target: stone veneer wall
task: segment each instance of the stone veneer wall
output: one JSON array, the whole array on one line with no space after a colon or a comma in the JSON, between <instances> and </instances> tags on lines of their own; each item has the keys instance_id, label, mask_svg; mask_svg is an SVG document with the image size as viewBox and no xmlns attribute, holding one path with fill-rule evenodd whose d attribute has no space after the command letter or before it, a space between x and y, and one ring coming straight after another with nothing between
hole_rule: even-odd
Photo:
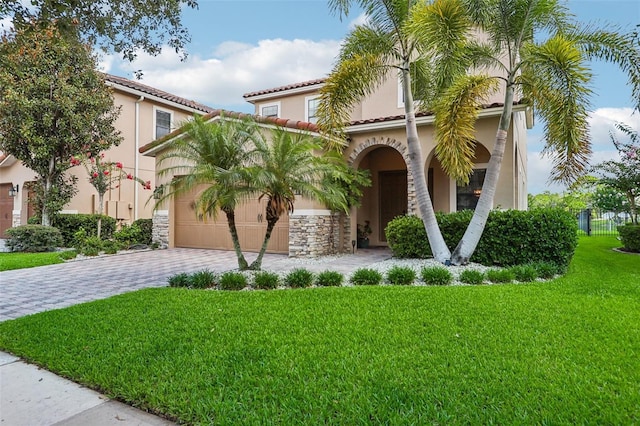
<instances>
[{"instance_id":1,"label":"stone veneer wall","mask_svg":"<svg viewBox=\"0 0 640 426\"><path fill-rule=\"evenodd\" d=\"M312 212L305 211L298 214L294 212L289 218L289 257L313 257L341 252L344 252L345 239L341 237L341 229L343 225L342 215L323 211Z\"/></svg>"},{"instance_id":2,"label":"stone veneer wall","mask_svg":"<svg viewBox=\"0 0 640 426\"><path fill-rule=\"evenodd\" d=\"M154 212L152 219L152 242L157 243L159 248L164 249L169 248L169 212L166 210L159 210Z\"/></svg>"}]
</instances>

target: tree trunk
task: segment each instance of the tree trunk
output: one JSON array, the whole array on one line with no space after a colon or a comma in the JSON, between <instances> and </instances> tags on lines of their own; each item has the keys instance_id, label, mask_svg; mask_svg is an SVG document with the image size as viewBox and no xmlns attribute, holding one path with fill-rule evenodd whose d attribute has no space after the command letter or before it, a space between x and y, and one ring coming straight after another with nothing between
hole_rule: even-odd
<instances>
[{"instance_id":1,"label":"tree trunk","mask_svg":"<svg viewBox=\"0 0 640 426\"><path fill-rule=\"evenodd\" d=\"M55 168L55 160L52 156L49 160L49 168L48 173L45 179L42 203L42 216L41 221L43 226L51 226L51 212L49 212L49 204L48 200L50 195L52 184L53 175Z\"/></svg>"},{"instance_id":2,"label":"tree trunk","mask_svg":"<svg viewBox=\"0 0 640 426\"><path fill-rule=\"evenodd\" d=\"M265 252L273 230L276 224L279 219L279 216L270 205L272 203L268 202L266 210L267 228L265 234L264 240L257 258L252 263L248 269L255 270L260 270L261 268L262 260Z\"/></svg>"},{"instance_id":3,"label":"tree trunk","mask_svg":"<svg viewBox=\"0 0 640 426\"><path fill-rule=\"evenodd\" d=\"M99 193L98 209L98 213L97 234L98 239L102 238L101 237L101 229L104 201L104 195L103 193Z\"/></svg>"},{"instance_id":4,"label":"tree trunk","mask_svg":"<svg viewBox=\"0 0 640 426\"><path fill-rule=\"evenodd\" d=\"M499 175L504 154L508 132L510 125L513 106L514 90L513 85L508 84L506 89L504 107L497 132L495 145L491 155L481 193L479 200L469 225L462 238L453 253L451 261L453 265L463 265L468 263L470 258L476 249L485 227L490 212L493 207L494 198L498 183Z\"/></svg>"},{"instance_id":5,"label":"tree trunk","mask_svg":"<svg viewBox=\"0 0 640 426\"><path fill-rule=\"evenodd\" d=\"M237 257L239 270L244 270L248 269L248 263L245 258L242 252L237 231L235 223L235 214L234 210L230 209L223 209L226 215L227 220L229 229L231 235L234 248Z\"/></svg>"},{"instance_id":6,"label":"tree trunk","mask_svg":"<svg viewBox=\"0 0 640 426\"><path fill-rule=\"evenodd\" d=\"M404 97L405 114L407 142L411 173L413 177L416 194L416 198L420 214L422 218L433 255L435 259L444 264L449 261L451 254L445 242L438 225L429 194L424 171L424 166L419 138L415 118L415 112L413 96L411 90L411 82L408 62L406 62L403 71L402 85Z\"/></svg>"}]
</instances>

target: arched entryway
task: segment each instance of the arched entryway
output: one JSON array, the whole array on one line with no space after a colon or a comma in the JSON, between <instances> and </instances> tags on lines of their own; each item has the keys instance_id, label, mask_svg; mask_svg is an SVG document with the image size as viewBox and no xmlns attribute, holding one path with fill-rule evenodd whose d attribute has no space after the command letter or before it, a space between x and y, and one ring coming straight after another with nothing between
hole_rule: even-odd
<instances>
[{"instance_id":1,"label":"arched entryway","mask_svg":"<svg viewBox=\"0 0 640 426\"><path fill-rule=\"evenodd\" d=\"M352 237L356 238L356 225L363 227L367 221L372 231L369 237L369 244L373 246L386 245L385 226L396 216L407 214L410 210L410 199L415 200L415 195L412 178L408 172L404 146L398 142L392 139L377 140L372 138L361 144L350 156L350 163L356 168L369 170L372 182L371 187L364 189L360 207L352 209Z\"/></svg>"}]
</instances>

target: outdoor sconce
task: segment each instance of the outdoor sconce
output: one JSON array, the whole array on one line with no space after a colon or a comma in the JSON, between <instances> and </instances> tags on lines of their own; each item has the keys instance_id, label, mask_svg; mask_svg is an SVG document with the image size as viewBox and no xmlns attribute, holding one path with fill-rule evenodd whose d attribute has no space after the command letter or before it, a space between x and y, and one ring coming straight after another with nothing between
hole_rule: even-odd
<instances>
[{"instance_id":1,"label":"outdoor sconce","mask_svg":"<svg viewBox=\"0 0 640 426\"><path fill-rule=\"evenodd\" d=\"M164 191L164 184L155 188L153 192L153 198L156 200L158 200L162 198Z\"/></svg>"},{"instance_id":2,"label":"outdoor sconce","mask_svg":"<svg viewBox=\"0 0 640 426\"><path fill-rule=\"evenodd\" d=\"M355 253L356 240L351 240L352 249L352 253Z\"/></svg>"},{"instance_id":3,"label":"outdoor sconce","mask_svg":"<svg viewBox=\"0 0 640 426\"><path fill-rule=\"evenodd\" d=\"M11 187L8 192L9 193L9 197L13 197L17 196L17 195L19 191L19 186L17 183L15 187Z\"/></svg>"},{"instance_id":4,"label":"outdoor sconce","mask_svg":"<svg viewBox=\"0 0 640 426\"><path fill-rule=\"evenodd\" d=\"M480 197L482 190L480 189L474 189L473 191L473 195L478 198Z\"/></svg>"}]
</instances>

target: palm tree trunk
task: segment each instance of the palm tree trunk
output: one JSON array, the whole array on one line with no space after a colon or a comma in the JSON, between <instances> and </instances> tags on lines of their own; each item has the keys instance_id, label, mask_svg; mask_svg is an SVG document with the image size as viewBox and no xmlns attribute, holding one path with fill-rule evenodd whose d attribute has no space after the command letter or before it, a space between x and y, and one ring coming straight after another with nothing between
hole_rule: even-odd
<instances>
[{"instance_id":1,"label":"palm tree trunk","mask_svg":"<svg viewBox=\"0 0 640 426\"><path fill-rule=\"evenodd\" d=\"M472 218L462 238L453 253L451 261L453 265L463 265L468 263L471 256L476 249L485 227L490 212L493 207L494 196L497 188L500 170L504 154L508 132L510 126L513 106L514 89L512 84L508 84L506 89L504 106L498 129L496 136L496 141L488 166L480 197Z\"/></svg>"},{"instance_id":2,"label":"palm tree trunk","mask_svg":"<svg viewBox=\"0 0 640 426\"><path fill-rule=\"evenodd\" d=\"M279 216L270 205L270 203L267 203L266 214L267 224L267 228L265 234L264 240L257 258L252 263L248 269L255 270L260 270L261 268L262 260L267 248L273 230L276 224L279 219Z\"/></svg>"},{"instance_id":3,"label":"palm tree trunk","mask_svg":"<svg viewBox=\"0 0 640 426\"><path fill-rule=\"evenodd\" d=\"M413 97L411 90L411 81L409 71L409 64L407 60L403 72L402 85L404 97L405 114L407 142L410 167L414 182L416 194L416 199L421 217L423 221L429 242L434 258L443 264L449 261L451 254L445 242L437 222L429 194L424 171L424 167L415 117L415 111Z\"/></svg>"},{"instance_id":4,"label":"palm tree trunk","mask_svg":"<svg viewBox=\"0 0 640 426\"><path fill-rule=\"evenodd\" d=\"M235 222L235 214L234 210L230 209L225 209L221 209L225 212L235 252L238 260L238 264L239 270L244 270L248 269L248 263L245 258L242 252L236 227Z\"/></svg>"}]
</instances>

